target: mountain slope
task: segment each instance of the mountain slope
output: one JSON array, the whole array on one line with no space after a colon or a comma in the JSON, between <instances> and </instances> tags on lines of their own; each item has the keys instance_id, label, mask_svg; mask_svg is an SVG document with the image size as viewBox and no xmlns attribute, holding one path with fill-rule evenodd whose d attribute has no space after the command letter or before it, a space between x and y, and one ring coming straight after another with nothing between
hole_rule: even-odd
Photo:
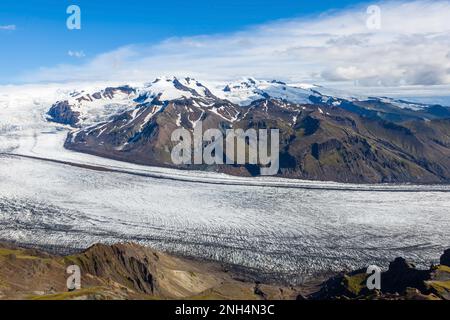
<instances>
[{"instance_id":1,"label":"mountain slope","mask_svg":"<svg viewBox=\"0 0 450 320\"><path fill-rule=\"evenodd\" d=\"M217 263L173 256L131 243L110 245L96 244L82 252L68 256L57 256L33 249L25 249L7 245L0 245L0 299L66 300L77 299L230 299L252 300L271 299L295 299L298 294L295 289L276 285L260 284L250 280L244 280L240 274L232 270L232 266L223 266ZM78 265L81 271L81 290L68 291L66 284L67 275L66 268L70 265Z\"/></svg>"},{"instance_id":2,"label":"mountain slope","mask_svg":"<svg viewBox=\"0 0 450 320\"><path fill-rule=\"evenodd\" d=\"M407 182L420 183L450 183L450 147L449 142L450 108L439 106L427 106L386 98L352 97L341 94L336 96L321 94L319 90L328 91L320 87L301 85L291 86L279 81L261 81L249 79L227 85L219 90L210 89L194 79L160 78L141 88L122 87L104 89L112 94L95 94L110 99L107 103L98 103L93 107L79 98L77 103L66 101L56 103L48 112L52 120L71 125L75 128L68 136L64 147L74 150L141 164L193 169L212 170L239 175L260 175L260 166L250 164L240 165L174 165L171 160L171 150L177 144L171 141L171 132L182 127L192 132L198 123L202 120L203 130L218 129L225 135L227 129L266 129L275 128L280 130L280 168L278 175L283 177L344 182L387 183ZM96 117L85 116L100 109Z\"/></svg>"}]
</instances>

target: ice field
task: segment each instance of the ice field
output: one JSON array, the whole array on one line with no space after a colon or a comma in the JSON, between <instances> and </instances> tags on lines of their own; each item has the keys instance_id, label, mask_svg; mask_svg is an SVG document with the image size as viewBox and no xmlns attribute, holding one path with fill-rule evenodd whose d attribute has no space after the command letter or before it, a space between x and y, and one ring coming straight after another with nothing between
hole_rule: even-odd
<instances>
[{"instance_id":1,"label":"ice field","mask_svg":"<svg viewBox=\"0 0 450 320\"><path fill-rule=\"evenodd\" d=\"M0 239L57 248L61 250L84 248L96 242L134 241L159 249L191 256L212 259L256 269L264 274L299 280L316 273L366 266L370 264L386 266L387 262L398 256L409 258L418 265L427 266L438 259L444 248L450 247L450 186L416 186L412 185L390 186L351 185L335 183L299 181L273 178L240 178L220 174L147 167L115 161L69 151L62 147L68 128L45 121L45 112L65 89L43 86L0 87ZM93 165L106 171L83 168L82 165Z\"/></svg>"}]
</instances>

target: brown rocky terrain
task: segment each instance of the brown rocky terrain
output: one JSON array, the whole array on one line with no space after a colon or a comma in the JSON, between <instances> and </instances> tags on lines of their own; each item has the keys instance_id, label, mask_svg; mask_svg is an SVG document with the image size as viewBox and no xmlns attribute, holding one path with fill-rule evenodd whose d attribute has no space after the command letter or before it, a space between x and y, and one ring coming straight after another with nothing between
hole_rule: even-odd
<instances>
[{"instance_id":1,"label":"brown rocky terrain","mask_svg":"<svg viewBox=\"0 0 450 320\"><path fill-rule=\"evenodd\" d=\"M227 267L216 263L173 256L131 243L108 246L97 244L80 253L67 256L59 256L32 249L25 249L5 244L0 247L0 299L105 299L295 299L299 294L295 288L256 283L242 278ZM78 265L81 270L81 290L67 291L66 281L68 276L65 269L70 265Z\"/></svg>"},{"instance_id":2,"label":"brown rocky terrain","mask_svg":"<svg viewBox=\"0 0 450 320\"><path fill-rule=\"evenodd\" d=\"M75 299L216 299L254 300L307 299L313 300L336 299L421 300L450 300L450 249L441 256L440 265L431 266L429 270L418 270L410 263L401 258L395 259L381 276L381 290L369 291L366 286L367 273L365 269L337 275L323 282L319 279L294 287L283 285L260 283L231 266L226 266L215 262L203 261L170 255L131 243L106 245L97 244L80 253L66 256L53 255L38 250L21 248L6 244L0 245L0 299L66 300ZM78 265L81 270L81 289L69 291L66 286L67 275L66 268L70 265Z\"/></svg>"},{"instance_id":3,"label":"brown rocky terrain","mask_svg":"<svg viewBox=\"0 0 450 320\"><path fill-rule=\"evenodd\" d=\"M327 107L322 113L317 106L282 105L277 101L256 102L252 107L252 112L233 124L233 128L249 129L280 128L280 167L279 176L315 180L328 180L341 182L388 183L402 182L423 183L445 183L450 181L450 120L414 121L397 124L379 119L368 119L336 107ZM69 149L141 164L183 168L213 170L238 175L259 175L259 167L249 165L220 165L216 166L194 165L172 165L170 153L175 144L171 139L171 134L177 127L174 121L177 109L184 110L188 100L170 103L141 129L139 121L121 125L126 114L119 116L104 126L77 133L76 136L69 135L65 145ZM213 113L204 112L194 116L203 119L203 131L212 128L223 128L224 132L231 125ZM270 114L266 114L263 104L270 105ZM296 121L291 124L293 110L301 110L295 111ZM145 118L150 110L143 111L141 117ZM193 130L187 123L186 127Z\"/></svg>"}]
</instances>

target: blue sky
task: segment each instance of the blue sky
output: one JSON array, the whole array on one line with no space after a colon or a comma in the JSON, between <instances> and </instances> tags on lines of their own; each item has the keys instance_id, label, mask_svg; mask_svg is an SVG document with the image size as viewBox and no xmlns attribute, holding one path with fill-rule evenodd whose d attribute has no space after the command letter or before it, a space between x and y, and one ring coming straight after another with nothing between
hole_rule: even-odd
<instances>
[{"instance_id":1,"label":"blue sky","mask_svg":"<svg viewBox=\"0 0 450 320\"><path fill-rule=\"evenodd\" d=\"M160 1L129 0L125 1L97 0L74 0L70 1L58 0L1 0L0 5L0 26L15 26L15 30L0 30L0 40L4 49L0 50L0 83L9 82L19 74L41 67L48 67L64 63L78 64L84 62L79 60L88 60L98 54L129 44L152 44L174 36L178 37L207 34L227 33L240 30L248 26L261 24L276 20L319 14L329 10L339 9L353 4L357 1L318 1L284 0L273 1L263 0L234 0L220 1L204 0L188 1L182 0ZM82 12L82 29L69 31L66 27L66 8L72 4L78 5ZM68 55L68 51L83 52L85 56L81 59Z\"/></svg>"},{"instance_id":2,"label":"blue sky","mask_svg":"<svg viewBox=\"0 0 450 320\"><path fill-rule=\"evenodd\" d=\"M206 0L188 1L184 0L158 1L131 0L123 1L89 0L0 0L0 84L18 83L100 81L136 82L151 81L158 76L191 76L203 81L228 81L250 76L255 78L312 83L367 94L412 96L417 95L437 96L450 91L450 0L309 1L301 0L236 0L218 1ZM66 29L67 6L77 4L81 9L82 30ZM371 28L367 22L374 17L368 8L374 5L379 9L379 28Z\"/></svg>"}]
</instances>

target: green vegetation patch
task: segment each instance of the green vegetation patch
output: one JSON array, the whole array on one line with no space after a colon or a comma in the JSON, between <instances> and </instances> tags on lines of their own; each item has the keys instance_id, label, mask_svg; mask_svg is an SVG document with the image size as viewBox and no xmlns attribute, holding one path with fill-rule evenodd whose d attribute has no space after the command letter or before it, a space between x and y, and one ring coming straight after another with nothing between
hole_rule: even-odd
<instances>
[{"instance_id":1,"label":"green vegetation patch","mask_svg":"<svg viewBox=\"0 0 450 320\"><path fill-rule=\"evenodd\" d=\"M367 274L363 273L358 273L360 274L350 275L345 275L343 281L344 284L348 291L355 295L357 297L366 286L366 280L368 276Z\"/></svg>"},{"instance_id":2,"label":"green vegetation patch","mask_svg":"<svg viewBox=\"0 0 450 320\"><path fill-rule=\"evenodd\" d=\"M18 259L33 259L31 260L41 259L38 257L29 255L24 253L24 250L3 249L2 249L0 249L0 257L5 257L13 255Z\"/></svg>"},{"instance_id":3,"label":"green vegetation patch","mask_svg":"<svg viewBox=\"0 0 450 320\"><path fill-rule=\"evenodd\" d=\"M90 288L86 288L74 291L68 292L59 293L55 294L39 296L30 296L29 299L32 300L68 300L95 294L98 294L102 292L102 288L100 287L92 287Z\"/></svg>"}]
</instances>

